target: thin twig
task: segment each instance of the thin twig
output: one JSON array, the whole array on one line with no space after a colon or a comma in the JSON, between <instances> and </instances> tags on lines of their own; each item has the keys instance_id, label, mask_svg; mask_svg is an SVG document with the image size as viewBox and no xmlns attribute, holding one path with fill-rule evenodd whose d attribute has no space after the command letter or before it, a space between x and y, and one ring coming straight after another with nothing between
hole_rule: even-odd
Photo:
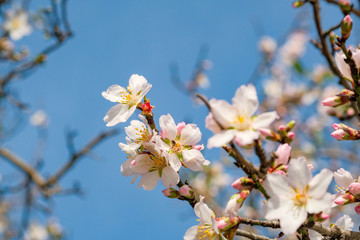
<instances>
[{"instance_id":1,"label":"thin twig","mask_svg":"<svg viewBox=\"0 0 360 240\"><path fill-rule=\"evenodd\" d=\"M236 235L237 235L245 237L249 239L256 240L273 240L269 238L261 235L256 234L251 232L238 229L237 228Z\"/></svg>"}]
</instances>

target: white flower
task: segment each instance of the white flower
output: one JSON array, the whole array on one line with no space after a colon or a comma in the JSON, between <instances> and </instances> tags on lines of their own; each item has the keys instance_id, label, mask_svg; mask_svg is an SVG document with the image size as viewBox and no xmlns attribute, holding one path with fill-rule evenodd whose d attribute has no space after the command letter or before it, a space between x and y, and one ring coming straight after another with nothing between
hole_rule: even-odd
<instances>
[{"instance_id":1,"label":"white flower","mask_svg":"<svg viewBox=\"0 0 360 240\"><path fill-rule=\"evenodd\" d=\"M268 36L262 36L258 44L258 47L260 51L266 54L271 54L275 51L277 47L277 43L276 42L272 37Z\"/></svg>"},{"instance_id":2,"label":"white flower","mask_svg":"<svg viewBox=\"0 0 360 240\"><path fill-rule=\"evenodd\" d=\"M102 96L106 99L112 102L118 102L119 104L112 107L106 114L103 121L107 122L106 126L113 126L121 122L126 122L129 117L133 114L137 106L148 92L153 85L149 84L145 78L134 73L129 80L129 85L126 89L118 85L113 85L108 88L106 92L102 92Z\"/></svg>"},{"instance_id":3,"label":"white flower","mask_svg":"<svg viewBox=\"0 0 360 240\"><path fill-rule=\"evenodd\" d=\"M223 100L212 99L209 101L211 108L211 112L212 114L207 117L207 125L212 122L211 116L221 124L224 129L219 132L215 132L215 135L208 140L208 148L217 147L221 147L234 139L237 144L241 146L247 145L253 143L253 141L259 137L258 129L269 126L274 120L278 118L278 114L275 112L269 112L261 114L257 116L252 116L257 109L259 104L255 88L252 84L240 86L237 90L232 100L232 105Z\"/></svg>"},{"instance_id":4,"label":"white flower","mask_svg":"<svg viewBox=\"0 0 360 240\"><path fill-rule=\"evenodd\" d=\"M49 120L47 114L42 110L37 110L30 118L30 122L33 126L40 127L47 127L49 123Z\"/></svg>"},{"instance_id":5,"label":"white flower","mask_svg":"<svg viewBox=\"0 0 360 240\"><path fill-rule=\"evenodd\" d=\"M291 65L304 53L307 40L307 36L305 32L303 31L294 31L288 38L285 44L284 44L280 50L280 55L282 63L286 65Z\"/></svg>"},{"instance_id":6,"label":"white flower","mask_svg":"<svg viewBox=\"0 0 360 240\"><path fill-rule=\"evenodd\" d=\"M6 21L3 26L5 30L9 33L10 37L14 40L18 40L22 38L22 37L30 34L32 30L32 29L28 22L28 14L24 11L20 10L14 11L15 10L10 10L6 12Z\"/></svg>"},{"instance_id":7,"label":"white flower","mask_svg":"<svg viewBox=\"0 0 360 240\"><path fill-rule=\"evenodd\" d=\"M119 147L128 154L132 155L136 154L136 151L141 147L142 143L150 141L152 137L155 133L148 124L146 118L141 115L139 115L139 117L143 122L136 120L134 120L130 122L130 126L124 128L127 135L126 139L127 143L128 144L120 143L119 142Z\"/></svg>"},{"instance_id":8,"label":"white flower","mask_svg":"<svg viewBox=\"0 0 360 240\"><path fill-rule=\"evenodd\" d=\"M200 195L200 202L197 203L194 208L195 214L199 217L200 221L200 223L196 226L194 226L188 229L186 233L185 232L184 240L196 240L200 239L205 240L210 240L214 239L218 240L226 240L226 238L220 233L218 228L217 225L216 217L214 213L203 201L204 197Z\"/></svg>"},{"instance_id":9,"label":"white flower","mask_svg":"<svg viewBox=\"0 0 360 240\"><path fill-rule=\"evenodd\" d=\"M335 57L335 61L340 71L344 77L351 81L353 81L351 74L350 67L345 61L346 57L344 53L341 51L340 51L336 53ZM360 50L356 48L350 47L349 50L350 51L352 52L352 58L354 61L358 70L360 67Z\"/></svg>"},{"instance_id":10,"label":"white flower","mask_svg":"<svg viewBox=\"0 0 360 240\"><path fill-rule=\"evenodd\" d=\"M307 218L308 213L318 213L331 207L332 199L332 195L326 192L329 185L332 179L333 175L331 171L327 169L324 169L312 179L311 171L308 167L306 159L302 157L297 159L292 159L289 164L287 177L277 174L268 174L264 183L264 187L271 198L266 203L263 209L266 219L270 220L279 219L280 221L281 230L286 234L293 234L304 223Z\"/></svg>"},{"instance_id":11,"label":"white flower","mask_svg":"<svg viewBox=\"0 0 360 240\"><path fill-rule=\"evenodd\" d=\"M350 184L354 182L354 180L350 172L347 171L342 168L341 168L334 172L334 177L335 181L341 188L346 190L347 189L349 188Z\"/></svg>"},{"instance_id":12,"label":"white flower","mask_svg":"<svg viewBox=\"0 0 360 240\"><path fill-rule=\"evenodd\" d=\"M28 231L25 236L25 239L28 240L44 240L48 239L48 235L49 235L45 227L41 225L34 223L32 223L29 227Z\"/></svg>"},{"instance_id":13,"label":"white flower","mask_svg":"<svg viewBox=\"0 0 360 240\"><path fill-rule=\"evenodd\" d=\"M199 150L204 147L200 145L196 145L201 139L201 133L199 128L194 124L186 124L183 122L176 125L173 119L170 114L166 115L162 115L159 120L159 124L161 128L161 138L165 141L164 150L169 153L169 161L174 167L177 172L182 164L187 167L194 171L201 171L203 165L208 165L211 163L205 159L201 152Z\"/></svg>"},{"instance_id":14,"label":"white flower","mask_svg":"<svg viewBox=\"0 0 360 240\"><path fill-rule=\"evenodd\" d=\"M345 215L342 217L338 218L334 225L338 226L341 230L346 230L350 231L353 229L354 223L349 215ZM310 240L322 240L323 238L323 236L319 233L313 230L309 230L309 234Z\"/></svg>"},{"instance_id":15,"label":"white flower","mask_svg":"<svg viewBox=\"0 0 360 240\"><path fill-rule=\"evenodd\" d=\"M138 174L142 176L138 184L138 188L142 187L146 190L150 190L154 189L160 177L163 184L166 188L175 187L180 180L179 176L177 172L172 165L168 161L166 157L165 158L166 153L161 150L161 143L162 141L158 135L155 135L151 141L143 144L144 148L150 153L145 153L137 155L131 161L126 163L131 171L127 175L134 175ZM123 169L127 170L127 166L125 164Z\"/></svg>"}]
</instances>

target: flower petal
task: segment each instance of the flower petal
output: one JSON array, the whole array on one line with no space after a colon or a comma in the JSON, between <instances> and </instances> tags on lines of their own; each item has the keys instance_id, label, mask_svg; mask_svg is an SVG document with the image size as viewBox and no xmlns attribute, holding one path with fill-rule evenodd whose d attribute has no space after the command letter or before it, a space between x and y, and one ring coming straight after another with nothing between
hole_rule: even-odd
<instances>
[{"instance_id":1,"label":"flower petal","mask_svg":"<svg viewBox=\"0 0 360 240\"><path fill-rule=\"evenodd\" d=\"M190 228L186 231L184 238L184 240L196 240L198 239L196 235L197 235L199 231L198 226L194 226Z\"/></svg>"},{"instance_id":2,"label":"flower petal","mask_svg":"<svg viewBox=\"0 0 360 240\"><path fill-rule=\"evenodd\" d=\"M296 189L300 189L303 190L309 183L312 177L311 171L308 167L307 161L304 157L300 157L300 158L291 160L288 166L288 182L290 186Z\"/></svg>"},{"instance_id":3,"label":"flower petal","mask_svg":"<svg viewBox=\"0 0 360 240\"><path fill-rule=\"evenodd\" d=\"M113 126L121 122L126 122L128 119L134 112L136 108L136 106L133 106L129 108L129 106L125 104L118 104L114 106L107 112L105 118L104 116L104 121L107 122L106 126L111 127L109 126Z\"/></svg>"},{"instance_id":4,"label":"flower petal","mask_svg":"<svg viewBox=\"0 0 360 240\"><path fill-rule=\"evenodd\" d=\"M284 198L291 199L294 192L294 191L288 184L285 176L278 174L268 174L263 184L264 187L267 193L271 198L274 197L279 197Z\"/></svg>"},{"instance_id":5,"label":"flower petal","mask_svg":"<svg viewBox=\"0 0 360 240\"><path fill-rule=\"evenodd\" d=\"M328 187L331 182L333 177L333 173L329 170L327 169L323 169L321 172L311 179L311 180L309 184L309 190L308 194L313 198L315 198L320 199L327 191Z\"/></svg>"},{"instance_id":6,"label":"flower petal","mask_svg":"<svg viewBox=\"0 0 360 240\"><path fill-rule=\"evenodd\" d=\"M286 234L291 234L295 233L300 226L306 221L308 215L305 208L303 207L298 207L294 206L293 208L289 209L289 211L287 215L280 218L280 222L281 230Z\"/></svg>"},{"instance_id":7,"label":"flower petal","mask_svg":"<svg viewBox=\"0 0 360 240\"><path fill-rule=\"evenodd\" d=\"M143 187L144 190L153 190L156 186L159 180L159 175L158 171L152 171L154 172L150 172L142 176L140 180L139 181L137 188Z\"/></svg>"},{"instance_id":8,"label":"flower petal","mask_svg":"<svg viewBox=\"0 0 360 240\"><path fill-rule=\"evenodd\" d=\"M180 142L184 145L187 145L192 146L197 144L201 139L202 134L201 133L200 129L194 124L188 124L182 129L181 134Z\"/></svg>"},{"instance_id":9,"label":"flower petal","mask_svg":"<svg viewBox=\"0 0 360 240\"><path fill-rule=\"evenodd\" d=\"M208 142L207 146L209 149L215 147L221 147L226 144L233 140L234 137L237 132L236 130L224 130L218 133L217 133L209 139L208 138Z\"/></svg>"},{"instance_id":10,"label":"flower petal","mask_svg":"<svg viewBox=\"0 0 360 240\"><path fill-rule=\"evenodd\" d=\"M233 106L236 107L237 111L239 112L246 113L250 116L254 114L257 109L259 105L258 99L255 87L251 84L247 85L248 86L243 85L238 88L232 100Z\"/></svg>"},{"instance_id":11,"label":"flower petal","mask_svg":"<svg viewBox=\"0 0 360 240\"><path fill-rule=\"evenodd\" d=\"M123 93L128 93L126 89L118 85L111 85L107 90L102 92L102 96L106 99L112 102L117 102L121 100L122 99L121 96Z\"/></svg>"},{"instance_id":12,"label":"flower petal","mask_svg":"<svg viewBox=\"0 0 360 240\"><path fill-rule=\"evenodd\" d=\"M237 118L237 113L234 107L227 102L223 100L211 99L209 102L210 105L213 118L222 125L223 128L227 128L232 126L233 121Z\"/></svg>"},{"instance_id":13,"label":"flower petal","mask_svg":"<svg viewBox=\"0 0 360 240\"><path fill-rule=\"evenodd\" d=\"M134 74L130 77L129 82L129 89L133 95L140 95L140 98L138 99L142 99L150 89L152 86L152 85L148 83L146 79L144 77L137 74Z\"/></svg>"},{"instance_id":14,"label":"flower petal","mask_svg":"<svg viewBox=\"0 0 360 240\"><path fill-rule=\"evenodd\" d=\"M159 119L159 123L161 130L161 136L163 139L167 138L171 140L175 140L176 134L177 134L177 130L176 125L171 115L169 114L165 115L162 115Z\"/></svg>"},{"instance_id":15,"label":"flower petal","mask_svg":"<svg viewBox=\"0 0 360 240\"><path fill-rule=\"evenodd\" d=\"M253 121L252 126L255 130L256 129L267 127L275 120L279 118L277 112L273 111L271 112L269 112L263 113L255 117Z\"/></svg>"},{"instance_id":16,"label":"flower petal","mask_svg":"<svg viewBox=\"0 0 360 240\"><path fill-rule=\"evenodd\" d=\"M347 188L348 190L349 186L354 180L350 172L347 171L342 168L341 168L334 172L334 178L336 183L346 190Z\"/></svg>"},{"instance_id":17,"label":"flower petal","mask_svg":"<svg viewBox=\"0 0 360 240\"><path fill-rule=\"evenodd\" d=\"M176 187L177 183L179 182L180 178L177 172L170 166L166 167L165 167L162 172L161 180L163 184L166 188L175 187Z\"/></svg>"},{"instance_id":18,"label":"flower petal","mask_svg":"<svg viewBox=\"0 0 360 240\"><path fill-rule=\"evenodd\" d=\"M309 198L307 203L306 206L307 212L312 213L318 213L320 212L331 208L333 199L332 195L329 193L327 193L323 195L322 198L318 199L314 198Z\"/></svg>"}]
</instances>

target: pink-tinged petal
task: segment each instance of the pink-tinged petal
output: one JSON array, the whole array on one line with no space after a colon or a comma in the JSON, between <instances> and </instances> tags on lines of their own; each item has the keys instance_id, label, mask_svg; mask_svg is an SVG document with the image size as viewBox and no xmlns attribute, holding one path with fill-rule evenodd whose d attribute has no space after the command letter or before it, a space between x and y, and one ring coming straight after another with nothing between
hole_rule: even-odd
<instances>
[{"instance_id":1,"label":"pink-tinged petal","mask_svg":"<svg viewBox=\"0 0 360 240\"><path fill-rule=\"evenodd\" d=\"M177 134L180 135L182 130L186 125L185 122L180 122L182 123L178 123L177 126Z\"/></svg>"},{"instance_id":2,"label":"pink-tinged petal","mask_svg":"<svg viewBox=\"0 0 360 240\"><path fill-rule=\"evenodd\" d=\"M208 142L207 146L209 149L215 147L221 147L226 144L233 140L234 137L237 132L236 130L224 130L218 133L217 133L208 140Z\"/></svg>"},{"instance_id":3,"label":"pink-tinged petal","mask_svg":"<svg viewBox=\"0 0 360 240\"><path fill-rule=\"evenodd\" d=\"M274 111L273 112L269 112L263 113L255 117L253 121L252 126L254 129L265 128L269 126L272 122L279 118L278 114Z\"/></svg>"},{"instance_id":4,"label":"pink-tinged petal","mask_svg":"<svg viewBox=\"0 0 360 240\"><path fill-rule=\"evenodd\" d=\"M354 195L355 196L360 194L360 183L358 182L354 182L349 185L349 189L350 193Z\"/></svg>"},{"instance_id":5,"label":"pink-tinged petal","mask_svg":"<svg viewBox=\"0 0 360 240\"><path fill-rule=\"evenodd\" d=\"M330 193L326 193L319 199L313 198L309 198L307 204L306 203L306 208L307 212L312 213L318 213L320 212L331 208L332 202L333 199L331 194Z\"/></svg>"},{"instance_id":6,"label":"pink-tinged petal","mask_svg":"<svg viewBox=\"0 0 360 240\"><path fill-rule=\"evenodd\" d=\"M177 130L176 125L173 119L170 114L166 114L168 115L162 115L159 120L159 124L161 129L161 136L163 139L167 138L171 140L175 140L176 134L177 134Z\"/></svg>"},{"instance_id":7,"label":"pink-tinged petal","mask_svg":"<svg viewBox=\"0 0 360 240\"><path fill-rule=\"evenodd\" d=\"M333 173L329 170L327 169L323 169L321 172L311 179L310 183L309 184L309 190L308 194L310 197L320 199L327 191L328 187L331 182L333 177Z\"/></svg>"},{"instance_id":8,"label":"pink-tinged petal","mask_svg":"<svg viewBox=\"0 0 360 240\"><path fill-rule=\"evenodd\" d=\"M267 200L262 210L264 218L268 220L273 220L281 218L282 216L286 216L289 212L293 206L293 202L290 200L280 200L280 199L276 197L272 197L268 200Z\"/></svg>"},{"instance_id":9,"label":"pink-tinged petal","mask_svg":"<svg viewBox=\"0 0 360 240\"><path fill-rule=\"evenodd\" d=\"M201 133L200 129L194 124L188 124L182 129L181 134L180 141L183 145L187 145L192 146L198 143L201 139L202 134Z\"/></svg>"},{"instance_id":10,"label":"pink-tinged petal","mask_svg":"<svg viewBox=\"0 0 360 240\"><path fill-rule=\"evenodd\" d=\"M283 164L283 165L287 165L288 163L291 152L291 148L287 143L285 144L281 144L278 148L276 152L276 153L278 157L275 161L276 163L276 165Z\"/></svg>"},{"instance_id":11,"label":"pink-tinged petal","mask_svg":"<svg viewBox=\"0 0 360 240\"><path fill-rule=\"evenodd\" d=\"M210 105L213 118L223 126L221 127L227 128L232 127L234 123L234 120L237 119L237 113L234 107L227 102L223 100L210 99L209 103Z\"/></svg>"},{"instance_id":12,"label":"pink-tinged petal","mask_svg":"<svg viewBox=\"0 0 360 240\"><path fill-rule=\"evenodd\" d=\"M193 171L199 171L203 170L203 167L204 163L207 163L204 157L200 151L193 149L189 149L191 150L184 150L182 153L184 164Z\"/></svg>"},{"instance_id":13,"label":"pink-tinged petal","mask_svg":"<svg viewBox=\"0 0 360 240\"><path fill-rule=\"evenodd\" d=\"M186 231L184 238L184 240L196 240L198 239L197 235L199 232L198 226L194 226L190 228Z\"/></svg>"},{"instance_id":14,"label":"pink-tinged petal","mask_svg":"<svg viewBox=\"0 0 360 240\"><path fill-rule=\"evenodd\" d=\"M143 187L144 190L153 190L156 186L158 182L160 177L158 171L152 171L154 172L150 172L142 176L140 180L139 181L137 188Z\"/></svg>"},{"instance_id":15,"label":"pink-tinged petal","mask_svg":"<svg viewBox=\"0 0 360 240\"><path fill-rule=\"evenodd\" d=\"M128 160L124 162L121 166L121 172L123 176L132 176L134 174L130 167L130 164L133 159L134 158L129 158Z\"/></svg>"},{"instance_id":16,"label":"pink-tinged petal","mask_svg":"<svg viewBox=\"0 0 360 240\"><path fill-rule=\"evenodd\" d=\"M357 48L353 48L352 51L352 57L358 69L359 67L360 69L360 50Z\"/></svg>"},{"instance_id":17,"label":"pink-tinged petal","mask_svg":"<svg viewBox=\"0 0 360 240\"><path fill-rule=\"evenodd\" d=\"M339 218L335 223L335 225L339 227L341 229L351 231L353 229L354 225L354 223L349 215L344 215L344 216Z\"/></svg>"},{"instance_id":18,"label":"pink-tinged petal","mask_svg":"<svg viewBox=\"0 0 360 240\"><path fill-rule=\"evenodd\" d=\"M107 90L102 92L102 96L106 99L112 102L117 102L122 100L121 95L121 94L126 93L127 93L126 89L118 85L111 85Z\"/></svg>"},{"instance_id":19,"label":"pink-tinged petal","mask_svg":"<svg viewBox=\"0 0 360 240\"><path fill-rule=\"evenodd\" d=\"M144 130L147 128L145 124L142 122L138 120L133 120L130 122L130 126L125 127L125 131L128 137L129 137L134 140L135 140L141 137L141 135L139 135L139 132L142 130L146 131Z\"/></svg>"},{"instance_id":20,"label":"pink-tinged petal","mask_svg":"<svg viewBox=\"0 0 360 240\"><path fill-rule=\"evenodd\" d=\"M131 115L133 114L136 109L136 106L133 106L129 108L129 105L123 104L118 104L114 106L107 112L105 118L104 116L104 121L107 122L106 126L111 127L109 126L113 126L121 122L126 122Z\"/></svg>"},{"instance_id":21,"label":"pink-tinged petal","mask_svg":"<svg viewBox=\"0 0 360 240\"><path fill-rule=\"evenodd\" d=\"M344 60L346 57L344 53L342 52L337 52L335 55L335 61L340 71L344 77L350 80L352 80L352 78L350 68L349 66Z\"/></svg>"},{"instance_id":22,"label":"pink-tinged petal","mask_svg":"<svg viewBox=\"0 0 360 240\"><path fill-rule=\"evenodd\" d=\"M285 176L278 174L268 174L263 184L264 187L267 193L271 198L274 197L280 197L284 198L291 199L294 192L294 191L288 184Z\"/></svg>"},{"instance_id":23,"label":"pink-tinged petal","mask_svg":"<svg viewBox=\"0 0 360 240\"><path fill-rule=\"evenodd\" d=\"M239 112L244 112L248 114L249 116L253 115L256 111L259 105L258 99L255 87L251 84L247 85L248 86L243 85L238 88L232 100L233 106L235 106Z\"/></svg>"},{"instance_id":24,"label":"pink-tinged petal","mask_svg":"<svg viewBox=\"0 0 360 240\"><path fill-rule=\"evenodd\" d=\"M296 189L304 189L309 183L312 177L311 171L308 167L307 161L304 157L300 157L300 158L291 160L288 166L288 182L290 186Z\"/></svg>"},{"instance_id":25,"label":"pink-tinged petal","mask_svg":"<svg viewBox=\"0 0 360 240\"><path fill-rule=\"evenodd\" d=\"M142 99L143 96L145 96L152 86L151 84L147 83L147 81L144 77L137 74L134 74L130 77L129 82L129 89L133 95L140 95L140 99Z\"/></svg>"},{"instance_id":26,"label":"pink-tinged petal","mask_svg":"<svg viewBox=\"0 0 360 240\"><path fill-rule=\"evenodd\" d=\"M345 189L348 189L349 186L354 180L350 172L347 171L342 168L341 168L334 172L334 178L336 183L340 186Z\"/></svg>"},{"instance_id":27,"label":"pink-tinged petal","mask_svg":"<svg viewBox=\"0 0 360 240\"><path fill-rule=\"evenodd\" d=\"M202 196L200 196L200 202L196 203L194 208L195 214L199 217L200 221L200 224L212 224L213 219L215 219L215 215L213 211L202 201L204 201L204 197Z\"/></svg>"},{"instance_id":28,"label":"pink-tinged petal","mask_svg":"<svg viewBox=\"0 0 360 240\"><path fill-rule=\"evenodd\" d=\"M235 143L240 146L245 146L254 142L254 140L258 139L260 135L259 132L251 130L246 130L244 131L238 131L236 134L235 139Z\"/></svg>"},{"instance_id":29,"label":"pink-tinged petal","mask_svg":"<svg viewBox=\"0 0 360 240\"><path fill-rule=\"evenodd\" d=\"M212 114L210 113L209 113L206 118L205 121L205 127L210 130L214 133L220 132L221 130L221 129L214 119Z\"/></svg>"},{"instance_id":30,"label":"pink-tinged petal","mask_svg":"<svg viewBox=\"0 0 360 240\"><path fill-rule=\"evenodd\" d=\"M286 234L294 234L297 230L306 220L308 215L305 208L303 207L298 207L294 206L293 208L289 209L289 210L288 214L283 216L280 218L280 222L281 230Z\"/></svg>"},{"instance_id":31,"label":"pink-tinged petal","mask_svg":"<svg viewBox=\"0 0 360 240\"><path fill-rule=\"evenodd\" d=\"M170 166L168 166L162 170L161 180L163 184L166 188L175 187L176 187L177 183L179 182L180 178L177 172Z\"/></svg>"},{"instance_id":32,"label":"pink-tinged petal","mask_svg":"<svg viewBox=\"0 0 360 240\"><path fill-rule=\"evenodd\" d=\"M153 161L148 154L141 154L136 156L130 166L131 169L134 173L145 174L148 172L153 165L154 163Z\"/></svg>"}]
</instances>

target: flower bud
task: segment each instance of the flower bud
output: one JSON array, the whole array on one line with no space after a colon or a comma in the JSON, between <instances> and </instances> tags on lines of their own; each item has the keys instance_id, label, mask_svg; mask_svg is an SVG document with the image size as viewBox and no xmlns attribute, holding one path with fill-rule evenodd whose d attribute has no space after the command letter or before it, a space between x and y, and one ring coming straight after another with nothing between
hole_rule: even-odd
<instances>
[{"instance_id":1,"label":"flower bud","mask_svg":"<svg viewBox=\"0 0 360 240\"><path fill-rule=\"evenodd\" d=\"M225 212L230 218L237 217L239 209L242 207L243 203L249 194L250 192L250 190L242 190L242 191L238 193L233 195L228 202L226 208L225 207Z\"/></svg>"},{"instance_id":2,"label":"flower bud","mask_svg":"<svg viewBox=\"0 0 360 240\"><path fill-rule=\"evenodd\" d=\"M358 182L354 182L350 184L349 188L349 192L355 196L358 196L356 195L360 194L360 183Z\"/></svg>"},{"instance_id":3,"label":"flower bud","mask_svg":"<svg viewBox=\"0 0 360 240\"><path fill-rule=\"evenodd\" d=\"M264 136L265 137L273 137L274 133L272 130L264 128L260 128L258 129L260 133L260 134Z\"/></svg>"},{"instance_id":4,"label":"flower bud","mask_svg":"<svg viewBox=\"0 0 360 240\"><path fill-rule=\"evenodd\" d=\"M343 194L341 195L334 200L334 203L341 206L344 205L354 202L354 196L353 196L350 194Z\"/></svg>"},{"instance_id":5,"label":"flower bud","mask_svg":"<svg viewBox=\"0 0 360 240\"><path fill-rule=\"evenodd\" d=\"M152 109L155 107L150 105L150 100L146 99L144 102L144 103L141 104L141 106L143 110L141 114L144 115L152 115Z\"/></svg>"},{"instance_id":6,"label":"flower bud","mask_svg":"<svg viewBox=\"0 0 360 240\"><path fill-rule=\"evenodd\" d=\"M355 129L351 128L348 126L344 124L340 123L341 124L333 124L333 127L335 131L330 134L336 139L339 140L356 140L360 139L360 137L358 131Z\"/></svg>"},{"instance_id":7,"label":"flower bud","mask_svg":"<svg viewBox=\"0 0 360 240\"><path fill-rule=\"evenodd\" d=\"M288 138L292 140L294 139L295 135L295 133L293 132L289 132L287 135Z\"/></svg>"},{"instance_id":8,"label":"flower bud","mask_svg":"<svg viewBox=\"0 0 360 240\"><path fill-rule=\"evenodd\" d=\"M296 1L292 4L293 8L298 8L304 5L305 2L303 1Z\"/></svg>"},{"instance_id":9,"label":"flower bud","mask_svg":"<svg viewBox=\"0 0 360 240\"><path fill-rule=\"evenodd\" d=\"M280 125L278 129L280 131L285 131L286 130L286 126L284 125Z\"/></svg>"},{"instance_id":10,"label":"flower bud","mask_svg":"<svg viewBox=\"0 0 360 240\"><path fill-rule=\"evenodd\" d=\"M343 40L347 40L349 37L351 33L353 22L350 16L351 15L346 15L342 21L341 24L341 30L342 38Z\"/></svg>"},{"instance_id":11,"label":"flower bud","mask_svg":"<svg viewBox=\"0 0 360 240\"><path fill-rule=\"evenodd\" d=\"M242 177L234 181L231 185L234 189L241 190L245 188L251 188L253 186L254 182L253 180L247 177Z\"/></svg>"},{"instance_id":12,"label":"flower bud","mask_svg":"<svg viewBox=\"0 0 360 240\"><path fill-rule=\"evenodd\" d=\"M178 190L171 188L169 188L162 191L162 192L164 195L165 196L169 198L176 198L180 197L180 195L179 191L176 191Z\"/></svg>"},{"instance_id":13,"label":"flower bud","mask_svg":"<svg viewBox=\"0 0 360 240\"><path fill-rule=\"evenodd\" d=\"M275 164L276 166L281 164L286 165L288 162L290 155L291 151L291 147L286 143L279 146L276 152L276 153L278 157L275 161Z\"/></svg>"},{"instance_id":14,"label":"flower bud","mask_svg":"<svg viewBox=\"0 0 360 240\"><path fill-rule=\"evenodd\" d=\"M183 186L179 188L180 195L187 198L192 198L194 195L194 190L188 185L183 185Z\"/></svg>"},{"instance_id":15,"label":"flower bud","mask_svg":"<svg viewBox=\"0 0 360 240\"><path fill-rule=\"evenodd\" d=\"M350 12L352 7L349 0L339 0L339 5L342 11L348 13Z\"/></svg>"},{"instance_id":16,"label":"flower bud","mask_svg":"<svg viewBox=\"0 0 360 240\"><path fill-rule=\"evenodd\" d=\"M329 40L332 46L334 45L336 40L336 36L334 32L332 32L334 31L330 32L329 36Z\"/></svg>"},{"instance_id":17,"label":"flower bud","mask_svg":"<svg viewBox=\"0 0 360 240\"><path fill-rule=\"evenodd\" d=\"M296 123L293 119L292 121L290 121L287 125L287 130L290 131L293 129Z\"/></svg>"},{"instance_id":18,"label":"flower bud","mask_svg":"<svg viewBox=\"0 0 360 240\"><path fill-rule=\"evenodd\" d=\"M360 215L360 204L359 204L355 206L355 212Z\"/></svg>"}]
</instances>

